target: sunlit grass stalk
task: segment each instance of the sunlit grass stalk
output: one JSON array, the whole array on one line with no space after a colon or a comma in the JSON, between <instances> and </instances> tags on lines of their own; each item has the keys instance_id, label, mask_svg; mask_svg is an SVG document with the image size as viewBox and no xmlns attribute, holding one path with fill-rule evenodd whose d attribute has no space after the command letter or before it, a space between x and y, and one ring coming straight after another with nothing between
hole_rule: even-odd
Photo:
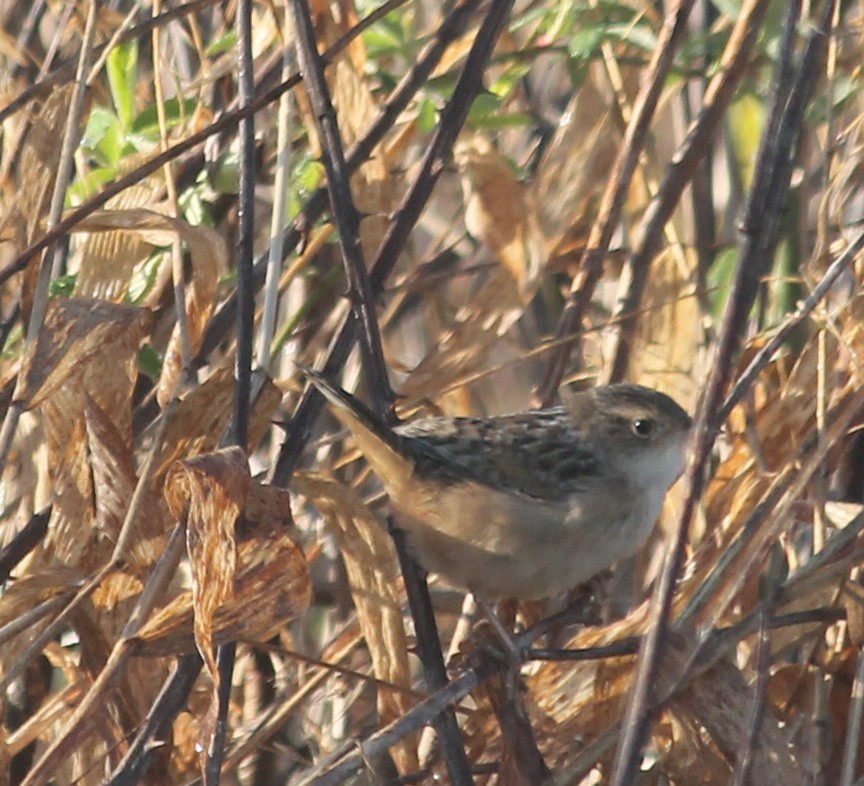
<instances>
[{"instance_id":1,"label":"sunlit grass stalk","mask_svg":"<svg viewBox=\"0 0 864 786\"><path fill-rule=\"evenodd\" d=\"M269 370L278 308L280 271L284 246L284 228L292 155L293 114L290 90L282 94L279 101L277 133L277 155L275 171L273 204L271 215L270 240L264 294L263 314L259 333L258 366L265 371ZM290 8L286 4L283 39L282 81L287 80L293 70L293 49L287 42L292 38Z\"/></svg>"},{"instance_id":2,"label":"sunlit grass stalk","mask_svg":"<svg viewBox=\"0 0 864 786\"><path fill-rule=\"evenodd\" d=\"M89 70L96 27L98 0L90 1L73 92L70 104L47 221L48 231L60 222L67 188L72 172L73 160L79 137L79 122L83 111L86 94L86 84L85 77ZM34 345L42 328L47 310L49 293L49 285L62 254L49 261L52 246L48 246L43 254L25 339L25 346L28 350ZM12 404L8 407L0 433L0 477L3 474L20 417L26 405L20 399L20 394L25 377L19 372Z\"/></svg>"},{"instance_id":3,"label":"sunlit grass stalk","mask_svg":"<svg viewBox=\"0 0 864 786\"><path fill-rule=\"evenodd\" d=\"M186 289L185 285L182 246L179 235L176 235L171 245L170 253L176 317L181 351L182 377L186 378L191 374L190 361L192 356L188 314L186 308ZM163 153L169 148L164 92L162 85L162 71L158 64L161 56L161 28L157 27L152 31L154 68L153 81L156 111L159 128L160 143ZM163 167L163 173L172 217L181 217L171 162L166 161ZM158 16L161 11L161 0L154 0L153 15Z\"/></svg>"}]
</instances>

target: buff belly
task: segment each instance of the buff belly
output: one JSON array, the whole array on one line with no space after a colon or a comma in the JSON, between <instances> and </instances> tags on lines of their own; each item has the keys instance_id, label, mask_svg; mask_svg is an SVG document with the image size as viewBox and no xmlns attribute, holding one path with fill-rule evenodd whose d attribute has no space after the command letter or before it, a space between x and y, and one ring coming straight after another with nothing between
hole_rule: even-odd
<instances>
[{"instance_id":1,"label":"buff belly","mask_svg":"<svg viewBox=\"0 0 864 786\"><path fill-rule=\"evenodd\" d=\"M571 499L555 504L494 490L476 483L462 483L449 487L443 492L415 487L410 506L401 506L399 519L421 564L456 585L473 591L487 598L516 597L522 599L539 598L565 590L587 580L616 561L635 552L644 543L653 521L647 527L642 523L647 512L609 502L608 490L603 491L604 504L591 506L596 515L590 516Z\"/></svg>"}]
</instances>

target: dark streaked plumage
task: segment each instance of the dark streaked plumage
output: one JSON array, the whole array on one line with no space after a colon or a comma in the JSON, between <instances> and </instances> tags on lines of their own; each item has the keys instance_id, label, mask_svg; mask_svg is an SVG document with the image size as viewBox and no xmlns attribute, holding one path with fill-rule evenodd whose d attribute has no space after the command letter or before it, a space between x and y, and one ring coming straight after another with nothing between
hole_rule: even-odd
<instances>
[{"instance_id":1,"label":"dark streaked plumage","mask_svg":"<svg viewBox=\"0 0 864 786\"><path fill-rule=\"evenodd\" d=\"M597 459L567 416L563 406L551 409L479 419L466 417L453 418L441 417L424 419L398 426L394 431L404 439L402 443L407 454L416 456L418 473L432 477L460 480L471 478L484 485L511 490L539 499L555 500L565 494L577 492L587 477L597 472Z\"/></svg>"}]
</instances>

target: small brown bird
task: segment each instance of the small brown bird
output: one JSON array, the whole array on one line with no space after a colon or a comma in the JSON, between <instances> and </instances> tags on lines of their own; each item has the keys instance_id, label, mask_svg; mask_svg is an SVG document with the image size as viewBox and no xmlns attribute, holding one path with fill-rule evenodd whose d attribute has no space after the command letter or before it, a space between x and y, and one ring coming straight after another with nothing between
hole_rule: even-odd
<instances>
[{"instance_id":1,"label":"small brown bird","mask_svg":"<svg viewBox=\"0 0 864 786\"><path fill-rule=\"evenodd\" d=\"M563 406L487 418L429 417L390 428L354 397L330 383L315 371L306 372L332 405L334 414L352 433L359 447L385 488L422 566L487 599L507 597L531 599L554 594L586 581L615 562L636 552L644 543L657 520L666 492L682 472L691 418L671 397L648 388L628 383L599 387L572 395Z\"/></svg>"}]
</instances>

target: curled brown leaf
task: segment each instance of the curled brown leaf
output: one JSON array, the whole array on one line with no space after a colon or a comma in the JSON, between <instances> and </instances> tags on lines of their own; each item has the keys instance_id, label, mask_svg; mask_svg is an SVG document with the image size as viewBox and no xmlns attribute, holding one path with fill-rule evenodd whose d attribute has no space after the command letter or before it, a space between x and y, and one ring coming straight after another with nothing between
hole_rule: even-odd
<instances>
[{"instance_id":1,"label":"curled brown leaf","mask_svg":"<svg viewBox=\"0 0 864 786\"><path fill-rule=\"evenodd\" d=\"M218 690L218 673L214 653L214 617L220 606L233 597L237 559L237 548L234 529L245 504L251 482L245 451L236 446L175 463L170 469L165 484L165 497L172 515L186 524L187 544L192 574L195 641Z\"/></svg>"},{"instance_id":2,"label":"curled brown leaf","mask_svg":"<svg viewBox=\"0 0 864 786\"><path fill-rule=\"evenodd\" d=\"M307 609L311 600L311 583L307 561L302 551L285 529L257 534L239 544L233 595L216 610L212 624L212 641L216 646L232 641L263 643L273 637L289 622ZM193 600L191 592L185 592L151 617L137 637L136 654L144 656L168 656L191 652L195 645L193 630Z\"/></svg>"},{"instance_id":3,"label":"curled brown leaf","mask_svg":"<svg viewBox=\"0 0 864 786\"><path fill-rule=\"evenodd\" d=\"M30 409L46 399L74 374L79 374L94 360L104 356L115 340L127 341L132 333L139 341L149 329L151 318L149 311L134 306L84 298L57 298L49 303L45 321L36 340L30 348L25 359L16 395Z\"/></svg>"},{"instance_id":4,"label":"curled brown leaf","mask_svg":"<svg viewBox=\"0 0 864 786\"><path fill-rule=\"evenodd\" d=\"M81 231L98 232L122 232L131 234L154 246L168 246L178 237L189 249L193 271L187 291L186 304L190 350L194 354L200 348L206 326L214 308L219 272L227 267L227 247L221 235L211 228L204 226L192 226L188 222L141 208L123 210L106 210L95 213L79 224ZM175 325L166 351L156 396L163 408L173 394L183 369L180 329Z\"/></svg>"}]
</instances>

